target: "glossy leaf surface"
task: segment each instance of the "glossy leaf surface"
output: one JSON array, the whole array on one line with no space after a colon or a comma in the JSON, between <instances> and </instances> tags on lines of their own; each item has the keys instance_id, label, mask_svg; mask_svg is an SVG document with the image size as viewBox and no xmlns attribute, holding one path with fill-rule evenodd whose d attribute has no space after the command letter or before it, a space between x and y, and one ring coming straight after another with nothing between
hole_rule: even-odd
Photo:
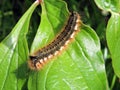
<instances>
[{"instance_id":1,"label":"glossy leaf surface","mask_svg":"<svg viewBox=\"0 0 120 90\"><path fill-rule=\"evenodd\" d=\"M43 67L43 69L39 71L31 71L28 83L28 89L31 90L63 90L90 90L104 90L108 89L106 76L105 71L104 63L100 49L100 45L99 40L95 32L90 28L82 24L81 27L80 31L76 36L74 41L69 45L68 46L66 50L62 52L59 56L56 57ZM49 0L45 0L42 4L42 9L41 22L31 48L31 54L38 49L48 44L60 31L64 25L65 25L69 15L67 8L66 10L66 5L63 1Z\"/></svg>"},{"instance_id":2,"label":"glossy leaf surface","mask_svg":"<svg viewBox=\"0 0 120 90\"><path fill-rule=\"evenodd\" d=\"M38 4L38 3L35 2L21 18L13 29L11 33L0 43L0 90L20 90L22 89L24 84L26 80L27 70L27 66L26 61L28 58L28 47L26 37L26 35L28 31L29 23L31 15Z\"/></svg>"},{"instance_id":3,"label":"glossy leaf surface","mask_svg":"<svg viewBox=\"0 0 120 90\"><path fill-rule=\"evenodd\" d=\"M96 2L97 6L104 10L118 13L120 12L120 0L93 0Z\"/></svg>"}]
</instances>

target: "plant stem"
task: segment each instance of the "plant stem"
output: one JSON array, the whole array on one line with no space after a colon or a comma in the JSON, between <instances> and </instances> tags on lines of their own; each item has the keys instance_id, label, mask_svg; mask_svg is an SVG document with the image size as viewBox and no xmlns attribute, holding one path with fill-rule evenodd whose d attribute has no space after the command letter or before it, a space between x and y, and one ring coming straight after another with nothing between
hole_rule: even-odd
<instances>
[{"instance_id":1,"label":"plant stem","mask_svg":"<svg viewBox=\"0 0 120 90\"><path fill-rule=\"evenodd\" d=\"M115 74L114 74L111 85L110 90L112 90L114 86L116 79L117 78Z\"/></svg>"}]
</instances>

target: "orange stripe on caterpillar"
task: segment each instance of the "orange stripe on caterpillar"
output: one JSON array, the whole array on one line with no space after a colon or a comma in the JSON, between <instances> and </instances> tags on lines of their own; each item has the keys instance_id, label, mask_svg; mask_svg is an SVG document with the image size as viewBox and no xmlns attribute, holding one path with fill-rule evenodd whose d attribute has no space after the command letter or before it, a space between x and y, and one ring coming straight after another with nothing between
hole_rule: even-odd
<instances>
[{"instance_id":1,"label":"orange stripe on caterpillar","mask_svg":"<svg viewBox=\"0 0 120 90\"><path fill-rule=\"evenodd\" d=\"M33 69L37 70L41 69L44 65L54 57L60 54L62 50L63 51L65 49L68 44L72 41L75 36L75 35L79 30L79 28L81 24L81 22L79 14L76 12L72 12L70 15L70 16L66 25L64 28L56 37L51 43L44 47L39 50L31 55L30 56L30 60L28 62L30 68Z\"/></svg>"}]
</instances>

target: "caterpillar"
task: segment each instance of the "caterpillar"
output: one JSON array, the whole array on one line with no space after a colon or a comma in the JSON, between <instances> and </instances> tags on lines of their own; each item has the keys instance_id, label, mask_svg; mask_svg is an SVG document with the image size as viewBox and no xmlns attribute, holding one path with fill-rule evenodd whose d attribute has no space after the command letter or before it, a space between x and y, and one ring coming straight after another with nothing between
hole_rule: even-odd
<instances>
[{"instance_id":1,"label":"caterpillar","mask_svg":"<svg viewBox=\"0 0 120 90\"><path fill-rule=\"evenodd\" d=\"M81 23L80 16L77 12L71 12L66 25L61 32L57 35L53 41L44 47L40 49L32 55L29 56L30 59L28 60L28 64L30 68L30 69L34 70L38 70L42 68L49 60L56 56L62 51L63 51L68 44L72 41L75 35L79 30L80 32L79 28Z\"/></svg>"}]
</instances>

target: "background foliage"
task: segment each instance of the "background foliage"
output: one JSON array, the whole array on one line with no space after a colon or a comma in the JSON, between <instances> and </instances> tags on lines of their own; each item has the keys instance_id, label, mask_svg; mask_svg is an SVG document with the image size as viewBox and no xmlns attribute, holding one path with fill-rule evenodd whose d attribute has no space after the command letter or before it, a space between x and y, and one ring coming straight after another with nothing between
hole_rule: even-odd
<instances>
[{"instance_id":1,"label":"background foliage","mask_svg":"<svg viewBox=\"0 0 120 90\"><path fill-rule=\"evenodd\" d=\"M64 3L58 0L51 0L51 3L49 0L45 0L45 5L39 6L41 5L34 4L33 5L34 1L26 0L13 0L15 1L7 0L2 0L0 3L0 42L1 40L0 49L0 89L3 90L8 90L9 87L13 90L19 89L27 90L25 89L33 90L37 89L46 90L44 89L51 90L60 90L57 88L61 88L65 90L72 90L85 89L89 90L92 89L101 90L110 88L112 90L120 90L120 84L119 80L120 74L120 54L119 49L120 41L119 37L120 31L120 0L108 0L110 1L102 0L66 0L66 2L70 11L76 11L80 13L83 23L87 25L82 25L81 32L77 36L75 41L69 46L68 50L64 52L62 56L58 57L57 60L50 62L48 66L44 67L46 68L40 72L29 71L27 67L26 60L28 59L29 49L31 53L35 51L34 50L43 46L48 42L59 32L59 28L61 28L66 20L68 13L67 8L62 9L63 11L57 9L62 7L66 7ZM61 12L65 14L62 18L56 15L58 23L59 27L56 28L54 23L55 18L49 15L54 15L55 11L57 13ZM61 71L59 72L55 72L62 67L67 73ZM60 79L69 80L66 81L67 85ZM69 58L68 53L72 56L71 52L74 54L76 54ZM68 68L70 64L73 64L72 69ZM47 34L49 29L53 33ZM74 62L80 64L75 67ZM86 55L88 59L85 59L83 53ZM31 9L26 12L26 11L31 5ZM91 52L95 54L92 58ZM48 16L45 16L45 13L48 13ZM52 28L49 23L53 24ZM16 24L19 19L20 20L16 26ZM45 26L49 27L46 30L45 27ZM76 52L79 48L80 52ZM94 31L90 28L91 26L94 30ZM88 42L86 44L83 40ZM72 72L79 72L75 74ZM23 18L20 17L24 14ZM59 83L53 83L57 81ZM104 64L105 66L105 72L104 69ZM74 78L75 82L72 81ZM101 43L101 48L99 47ZM82 60L87 60L83 62ZM51 19L50 21L47 19ZM78 60L75 58L79 58ZM93 80L95 80L93 84ZM62 66L58 65L61 64ZM58 87L63 86L65 87ZM32 13L32 18L31 16ZM27 39L26 37L27 34ZM99 41L100 38L100 43ZM40 42L38 43L35 42Z\"/></svg>"}]
</instances>

